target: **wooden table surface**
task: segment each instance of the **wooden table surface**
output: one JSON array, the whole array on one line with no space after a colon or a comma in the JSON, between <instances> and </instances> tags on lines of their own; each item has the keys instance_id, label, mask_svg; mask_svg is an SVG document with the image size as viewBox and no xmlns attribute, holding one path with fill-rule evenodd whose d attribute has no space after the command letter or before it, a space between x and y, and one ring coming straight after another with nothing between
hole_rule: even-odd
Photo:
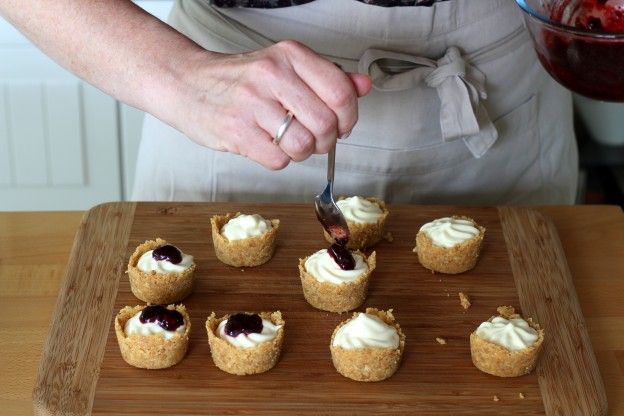
<instances>
[{"instance_id":1,"label":"wooden table surface","mask_svg":"<svg viewBox=\"0 0 624 416\"><path fill-rule=\"evenodd\" d=\"M45 338L76 230L82 217L82 212L41 212L37 213L0 213L0 326L2 330L0 340L0 415L32 415L31 394ZM545 207L537 209L550 217L557 227L568 261L607 392L611 415L624 415L624 299L624 215L620 207L606 206Z\"/></svg>"}]
</instances>

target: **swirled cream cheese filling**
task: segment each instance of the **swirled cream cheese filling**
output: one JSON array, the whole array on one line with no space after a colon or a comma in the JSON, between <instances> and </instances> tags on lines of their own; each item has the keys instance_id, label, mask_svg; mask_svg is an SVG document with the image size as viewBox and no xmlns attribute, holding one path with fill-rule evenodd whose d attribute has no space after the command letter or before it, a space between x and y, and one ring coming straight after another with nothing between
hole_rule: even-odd
<instances>
[{"instance_id":1,"label":"swirled cream cheese filling","mask_svg":"<svg viewBox=\"0 0 624 416\"><path fill-rule=\"evenodd\" d=\"M355 318L349 321L336 332L332 346L348 349L365 348L369 347L378 348L398 348L399 344L399 335L395 327L387 324L377 316L365 313L359 313Z\"/></svg>"},{"instance_id":2,"label":"swirled cream cheese filling","mask_svg":"<svg viewBox=\"0 0 624 416\"><path fill-rule=\"evenodd\" d=\"M193 256L185 254L180 251L182 259L179 263L175 264L167 260L156 260L153 256L153 250L149 250L140 257L137 263L137 268L143 272L147 273L151 272L164 273L180 273L190 268L194 264L194 260Z\"/></svg>"},{"instance_id":3,"label":"swirled cream cheese filling","mask_svg":"<svg viewBox=\"0 0 624 416\"><path fill-rule=\"evenodd\" d=\"M501 316L497 316L490 321L483 322L475 332L478 337L501 346L511 351L520 350L531 346L538 340L538 332L530 326L527 321L521 318L517 318L507 319Z\"/></svg>"},{"instance_id":4,"label":"swirled cream cheese filling","mask_svg":"<svg viewBox=\"0 0 624 416\"><path fill-rule=\"evenodd\" d=\"M425 224L420 229L421 232L425 232L427 236L431 239L434 245L449 248L475 237L480 233L479 229L471 221L457 218L444 217Z\"/></svg>"},{"instance_id":5,"label":"swirled cream cheese filling","mask_svg":"<svg viewBox=\"0 0 624 416\"><path fill-rule=\"evenodd\" d=\"M330 255L326 249L322 249L308 257L304 264L306 271L320 282L326 282L334 284L342 284L353 281L368 270L368 266L363 257L356 253L352 253L355 263L355 267L351 270L343 270Z\"/></svg>"},{"instance_id":6,"label":"swirled cream cheese filling","mask_svg":"<svg viewBox=\"0 0 624 416\"><path fill-rule=\"evenodd\" d=\"M376 223L383 214L383 212L379 205L359 196L354 196L339 200L336 203L342 212L346 220L357 223L367 223L372 224Z\"/></svg>"},{"instance_id":7,"label":"swirled cream cheese filling","mask_svg":"<svg viewBox=\"0 0 624 416\"><path fill-rule=\"evenodd\" d=\"M274 325L272 321L262 318L262 331L259 333L241 333L234 337L227 334L225 330L227 320L221 321L217 329L218 336L237 348L252 348L262 343L273 340L276 336L278 331L283 325Z\"/></svg>"},{"instance_id":8,"label":"swirled cream cheese filling","mask_svg":"<svg viewBox=\"0 0 624 416\"><path fill-rule=\"evenodd\" d=\"M229 240L239 240L262 235L272 227L271 222L256 214L249 215L241 214L229 220L220 230L221 234Z\"/></svg>"},{"instance_id":9,"label":"swirled cream cheese filling","mask_svg":"<svg viewBox=\"0 0 624 416\"><path fill-rule=\"evenodd\" d=\"M127 337L133 334L138 334L144 336L159 334L162 334L167 341L177 334L183 333L185 329L185 325L181 325L173 331L167 330L163 328L156 322L151 322L141 323L140 318L142 311L140 311L127 321L124 327L124 331Z\"/></svg>"}]
</instances>

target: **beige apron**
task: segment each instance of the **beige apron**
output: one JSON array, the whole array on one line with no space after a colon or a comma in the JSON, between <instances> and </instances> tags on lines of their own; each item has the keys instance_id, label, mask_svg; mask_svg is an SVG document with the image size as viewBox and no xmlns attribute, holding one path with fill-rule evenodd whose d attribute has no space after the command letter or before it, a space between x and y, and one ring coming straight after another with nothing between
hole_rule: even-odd
<instances>
[{"instance_id":1,"label":"beige apron","mask_svg":"<svg viewBox=\"0 0 624 416\"><path fill-rule=\"evenodd\" d=\"M265 47L283 39L297 39L347 69L367 73L373 78L374 90L360 101L359 121L349 139L340 141L337 148L335 190L339 194L375 195L389 202L431 203L480 205L573 203L577 180L577 153L574 139L570 94L549 78L537 61L517 6L509 0L451 0L428 7L375 7L352 0L319 0L300 6L277 9L217 9L199 0L179 0L171 14L170 24L209 50L233 54ZM201 147L153 117L146 116L133 196L134 200L281 201L307 202L325 186L326 155L315 155L302 163L292 163L283 171L271 172L240 156Z\"/></svg>"}]
</instances>

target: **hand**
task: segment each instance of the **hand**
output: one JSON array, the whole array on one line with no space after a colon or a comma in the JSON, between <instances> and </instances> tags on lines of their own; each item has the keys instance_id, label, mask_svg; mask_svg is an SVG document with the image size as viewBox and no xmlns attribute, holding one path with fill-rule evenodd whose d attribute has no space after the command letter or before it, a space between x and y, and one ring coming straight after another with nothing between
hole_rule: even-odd
<instances>
[{"instance_id":1,"label":"hand","mask_svg":"<svg viewBox=\"0 0 624 416\"><path fill-rule=\"evenodd\" d=\"M314 153L327 153L335 143L337 138L351 131L357 121L358 113L357 98L370 92L371 82L367 75L345 73L334 64L296 41L284 41L267 48L249 53L234 55L213 54L208 52L195 56L183 75L183 87L176 92L174 102L164 102L158 112L165 115L161 117L199 144L215 149L243 155L272 170L285 168L291 160L302 161ZM288 111L294 113L294 118L278 146L271 142Z\"/></svg>"},{"instance_id":2,"label":"hand","mask_svg":"<svg viewBox=\"0 0 624 416\"><path fill-rule=\"evenodd\" d=\"M294 41L281 42L271 47L246 54L228 55L207 51L185 36L147 13L132 2L121 0L98 2L87 0L25 2L18 0L0 1L0 13L24 32L49 55L82 78L121 101L150 113L181 131L201 145L244 155L271 169L284 168L291 160L302 161L314 153L327 153L338 137L350 131L357 121L357 97L367 94L372 84L366 75L347 74L308 48ZM296 117L278 146L271 141L288 111L292 111Z\"/></svg>"}]
</instances>

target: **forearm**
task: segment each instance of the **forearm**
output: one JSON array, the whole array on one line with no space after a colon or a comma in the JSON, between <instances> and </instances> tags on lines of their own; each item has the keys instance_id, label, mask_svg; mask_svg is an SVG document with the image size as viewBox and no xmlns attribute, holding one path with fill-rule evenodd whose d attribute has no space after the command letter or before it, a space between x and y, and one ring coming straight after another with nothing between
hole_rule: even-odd
<instances>
[{"instance_id":1,"label":"forearm","mask_svg":"<svg viewBox=\"0 0 624 416\"><path fill-rule=\"evenodd\" d=\"M291 161L304 160L313 153L327 153L335 144L336 138L351 130L357 120L357 97L370 91L369 77L356 74L346 74L333 63L305 46L293 41L279 42L272 46L247 53L226 55L207 51L173 29L143 11L128 0L0 0L0 12L51 57L79 76L120 100L151 113L201 145L246 156L271 169L281 169ZM272 139L288 111L294 114L289 130L277 146Z\"/></svg>"},{"instance_id":2,"label":"forearm","mask_svg":"<svg viewBox=\"0 0 624 416\"><path fill-rule=\"evenodd\" d=\"M127 0L67 0L63 1L47 0L4 0L0 5L0 13L19 29L46 53L62 65L79 76L109 94L124 102L153 113L159 113L159 103L171 97L182 82L183 66L194 61L195 57L208 53L198 45Z\"/></svg>"}]
</instances>

